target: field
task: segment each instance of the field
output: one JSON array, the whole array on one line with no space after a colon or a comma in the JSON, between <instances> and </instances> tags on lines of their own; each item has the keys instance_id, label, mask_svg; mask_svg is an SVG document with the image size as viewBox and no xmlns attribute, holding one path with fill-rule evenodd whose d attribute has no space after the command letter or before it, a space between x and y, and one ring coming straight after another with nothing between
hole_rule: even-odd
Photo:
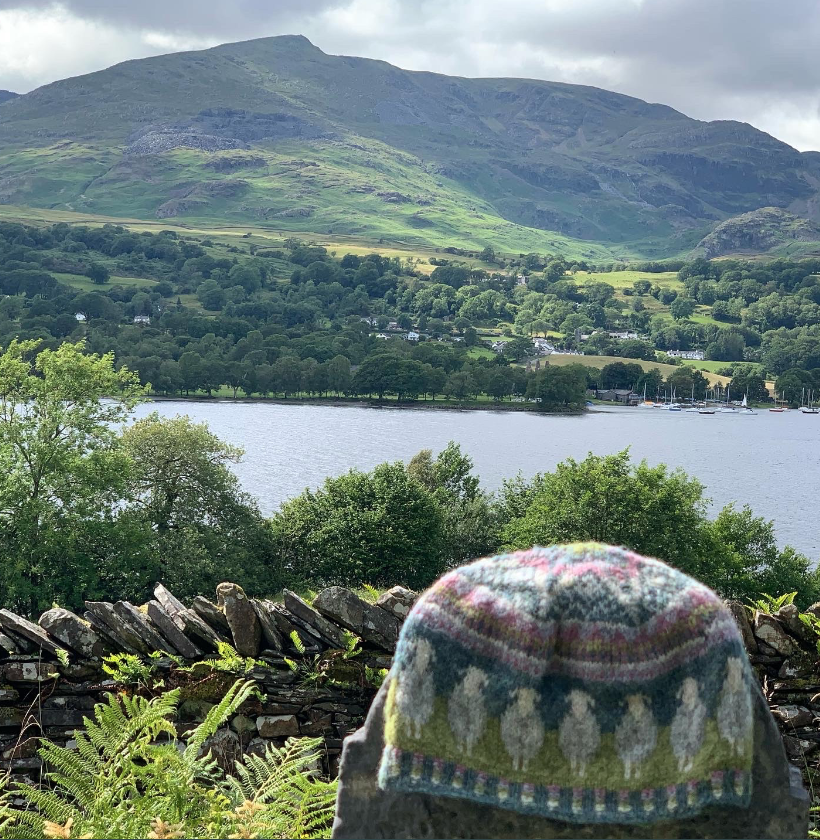
<instances>
[{"instance_id":1,"label":"field","mask_svg":"<svg viewBox=\"0 0 820 840\"><path fill-rule=\"evenodd\" d=\"M547 357L550 365L556 365L560 366L572 364L581 364L592 367L601 368L608 364L616 362L638 364L646 371L657 368L666 378L676 370L676 366L614 356L585 355L584 356L553 354ZM730 381L730 377L721 376L710 371L703 371L711 386L718 384L725 385Z\"/></svg>"},{"instance_id":2,"label":"field","mask_svg":"<svg viewBox=\"0 0 820 840\"><path fill-rule=\"evenodd\" d=\"M623 271L597 272L578 271L573 274L571 279L580 287L599 282L604 282L614 287L617 291L621 291L625 288L631 288L637 280L647 280L653 285L681 291L684 285L677 278L677 272L672 271L655 273L628 270Z\"/></svg>"},{"instance_id":3,"label":"field","mask_svg":"<svg viewBox=\"0 0 820 840\"><path fill-rule=\"evenodd\" d=\"M61 282L83 291L99 291L116 285L127 286L131 286L148 289L156 284L155 280L144 278L138 278L112 275L106 284L101 286L94 283L87 277L80 275L58 272L52 272L52 275Z\"/></svg>"}]
</instances>

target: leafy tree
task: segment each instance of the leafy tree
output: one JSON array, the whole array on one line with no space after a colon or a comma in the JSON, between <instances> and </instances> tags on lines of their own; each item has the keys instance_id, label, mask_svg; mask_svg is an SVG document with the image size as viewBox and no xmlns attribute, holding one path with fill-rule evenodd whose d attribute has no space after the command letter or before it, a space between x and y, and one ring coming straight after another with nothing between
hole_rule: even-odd
<instances>
[{"instance_id":1,"label":"leafy tree","mask_svg":"<svg viewBox=\"0 0 820 840\"><path fill-rule=\"evenodd\" d=\"M526 394L528 398L536 400L542 410L558 406L568 407L582 405L585 399L587 383L586 369L581 365L556 366L549 365L535 372L530 378L527 384Z\"/></svg>"},{"instance_id":2,"label":"leafy tree","mask_svg":"<svg viewBox=\"0 0 820 840\"><path fill-rule=\"evenodd\" d=\"M742 367L734 372L730 384L731 392L736 395L745 394L749 402L761 402L768 401L770 397L764 378L757 373L753 367L741 366Z\"/></svg>"},{"instance_id":3,"label":"leafy tree","mask_svg":"<svg viewBox=\"0 0 820 840\"><path fill-rule=\"evenodd\" d=\"M601 371L601 383L603 388L618 388L623 389L635 387L644 374L642 367L635 363L613 362L604 366Z\"/></svg>"},{"instance_id":4,"label":"leafy tree","mask_svg":"<svg viewBox=\"0 0 820 840\"><path fill-rule=\"evenodd\" d=\"M288 576L321 585L336 584L359 586L366 583L375 586L400 584L419 589L428 586L445 569L441 548L445 517L440 507L425 488L407 473L402 463L380 465L369 473L352 470L344 476L327 479L322 487L285 502L270 522L276 554Z\"/></svg>"},{"instance_id":5,"label":"leafy tree","mask_svg":"<svg viewBox=\"0 0 820 840\"><path fill-rule=\"evenodd\" d=\"M423 450L413 457L407 467L407 473L429 491L443 512L443 553L449 566L491 553L498 546L497 517L489 496L481 490L478 477L472 474L473 461L462 452L458 444L451 442L433 459L431 450Z\"/></svg>"},{"instance_id":6,"label":"leafy tree","mask_svg":"<svg viewBox=\"0 0 820 840\"><path fill-rule=\"evenodd\" d=\"M761 593L780 593L797 591L797 602L806 605L815 602L820 596L820 572L812 567L811 561L787 545L782 551L778 548L772 522L754 516L748 505L739 510L728 504L720 513L715 520L704 527L705 541L708 541L710 561L700 572L701 579L727 597L746 601L759 597Z\"/></svg>"},{"instance_id":7,"label":"leafy tree","mask_svg":"<svg viewBox=\"0 0 820 840\"><path fill-rule=\"evenodd\" d=\"M122 493L129 463L118 446L115 425L124 421L143 392L135 374L125 368L115 369L113 355L85 354L84 343L65 343L56 350L37 350L38 341L12 341L0 359L0 588L5 605L31 615L55 601L74 605L98 590L100 564L110 554L117 503Z\"/></svg>"},{"instance_id":8,"label":"leafy tree","mask_svg":"<svg viewBox=\"0 0 820 840\"><path fill-rule=\"evenodd\" d=\"M515 362L535 354L535 348L532 340L524 337L516 337L505 343L502 351L504 356Z\"/></svg>"},{"instance_id":9,"label":"leafy tree","mask_svg":"<svg viewBox=\"0 0 820 840\"><path fill-rule=\"evenodd\" d=\"M229 578L252 590L258 590L261 584L270 593L282 586L278 571L268 563L268 533L253 498L239 488L238 479L228 466L241 460L242 450L225 443L208 430L207 425L194 423L187 417L164 418L154 413L130 426L122 434L122 449L129 461L124 513L133 522L145 522L152 537L144 549L145 560L141 566L143 580L133 579L128 582L129 593L140 594L140 588L158 579L183 596L190 597L212 589L222 580Z\"/></svg>"},{"instance_id":10,"label":"leafy tree","mask_svg":"<svg viewBox=\"0 0 820 840\"><path fill-rule=\"evenodd\" d=\"M666 466L650 467L644 461L634 467L626 450L616 455L602 456L588 455L584 461L567 460L558 465L555 472L541 476L539 489L530 500L523 515L510 521L502 534L503 541L512 547L527 547L531 545L590 540L625 546L639 552L664 559L690 573L700 571L700 552L692 553L705 511L702 484L679 471L667 472Z\"/></svg>"},{"instance_id":11,"label":"leafy tree","mask_svg":"<svg viewBox=\"0 0 820 840\"><path fill-rule=\"evenodd\" d=\"M349 359L342 355L337 355L328 362L327 375L327 380L328 388L337 394L346 393L351 387L352 379Z\"/></svg>"},{"instance_id":12,"label":"leafy tree","mask_svg":"<svg viewBox=\"0 0 820 840\"><path fill-rule=\"evenodd\" d=\"M695 312L695 302L690 298L678 296L671 302L670 309L672 316L675 320L680 320L689 318Z\"/></svg>"},{"instance_id":13,"label":"leafy tree","mask_svg":"<svg viewBox=\"0 0 820 840\"><path fill-rule=\"evenodd\" d=\"M86 274L92 281L95 285L103 285L107 283L110 278L110 272L106 266L100 263L92 262L86 268Z\"/></svg>"}]
</instances>

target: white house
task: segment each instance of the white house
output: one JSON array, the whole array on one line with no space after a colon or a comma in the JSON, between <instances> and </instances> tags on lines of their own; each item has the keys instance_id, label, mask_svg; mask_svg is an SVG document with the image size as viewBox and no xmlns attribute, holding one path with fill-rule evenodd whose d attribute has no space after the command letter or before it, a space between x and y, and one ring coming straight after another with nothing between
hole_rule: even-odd
<instances>
[{"instance_id":1,"label":"white house","mask_svg":"<svg viewBox=\"0 0 820 840\"><path fill-rule=\"evenodd\" d=\"M141 324L145 325L150 324L150 317L146 315L136 315L133 319L133 324Z\"/></svg>"},{"instance_id":2,"label":"white house","mask_svg":"<svg viewBox=\"0 0 820 840\"><path fill-rule=\"evenodd\" d=\"M76 314L75 312L75 319L79 322L85 322L87 319L85 314L81 312L77 312Z\"/></svg>"},{"instance_id":3,"label":"white house","mask_svg":"<svg viewBox=\"0 0 820 840\"><path fill-rule=\"evenodd\" d=\"M637 332L629 331L610 331L608 334L611 338L619 340L636 340L640 337Z\"/></svg>"},{"instance_id":4,"label":"white house","mask_svg":"<svg viewBox=\"0 0 820 840\"><path fill-rule=\"evenodd\" d=\"M705 358L704 350L670 350L665 351L667 356L689 360L703 361Z\"/></svg>"},{"instance_id":5,"label":"white house","mask_svg":"<svg viewBox=\"0 0 820 840\"><path fill-rule=\"evenodd\" d=\"M536 351L539 355L549 355L555 351L555 347L547 340L543 338L533 338L533 344L535 345Z\"/></svg>"},{"instance_id":6,"label":"white house","mask_svg":"<svg viewBox=\"0 0 820 840\"><path fill-rule=\"evenodd\" d=\"M382 333L378 333L375 337L378 339L384 340L388 340L389 338L386 334Z\"/></svg>"},{"instance_id":7,"label":"white house","mask_svg":"<svg viewBox=\"0 0 820 840\"><path fill-rule=\"evenodd\" d=\"M420 337L420 333L410 330L406 335L406 340L411 341L419 341Z\"/></svg>"}]
</instances>

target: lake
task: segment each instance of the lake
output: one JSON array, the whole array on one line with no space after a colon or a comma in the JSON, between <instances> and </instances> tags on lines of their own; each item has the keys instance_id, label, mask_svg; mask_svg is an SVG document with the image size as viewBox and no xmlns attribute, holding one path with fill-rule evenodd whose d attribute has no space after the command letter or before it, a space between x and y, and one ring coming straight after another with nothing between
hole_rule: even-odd
<instances>
[{"instance_id":1,"label":"lake","mask_svg":"<svg viewBox=\"0 0 820 840\"><path fill-rule=\"evenodd\" d=\"M423 447L437 451L455 439L472 458L485 489L495 490L503 479L520 471L527 476L550 469L567 457L583 458L587 453L609 454L630 446L633 459L679 466L702 481L716 508L729 502L748 503L756 514L774 520L779 540L815 558L820 557L820 540L815 519L820 489L820 415L803 415L795 410L778 415L764 410L749 416L688 414L636 408L597 408L583 416L542 416L527 412L435 410L230 402L163 401L139 406L138 417L155 410L164 415L186 414L196 421L205 421L216 435L245 449L245 458L235 469L244 488L258 499L262 511L269 515L284 500L354 467L366 471L382 461L408 460Z\"/></svg>"}]
</instances>

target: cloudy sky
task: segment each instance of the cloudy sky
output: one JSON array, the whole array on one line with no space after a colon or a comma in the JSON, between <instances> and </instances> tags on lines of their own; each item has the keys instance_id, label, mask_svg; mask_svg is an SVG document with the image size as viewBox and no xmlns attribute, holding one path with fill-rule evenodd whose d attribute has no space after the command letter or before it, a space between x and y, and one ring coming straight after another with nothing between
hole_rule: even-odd
<instances>
[{"instance_id":1,"label":"cloudy sky","mask_svg":"<svg viewBox=\"0 0 820 840\"><path fill-rule=\"evenodd\" d=\"M326 52L380 58L402 67L469 76L520 76L595 85L670 105L699 119L735 119L748 122L803 150L820 149L820 4L815 0L547 0L61 0L0 0L0 87L23 93L50 81L103 68L122 60L269 35L302 33Z\"/></svg>"}]
</instances>

